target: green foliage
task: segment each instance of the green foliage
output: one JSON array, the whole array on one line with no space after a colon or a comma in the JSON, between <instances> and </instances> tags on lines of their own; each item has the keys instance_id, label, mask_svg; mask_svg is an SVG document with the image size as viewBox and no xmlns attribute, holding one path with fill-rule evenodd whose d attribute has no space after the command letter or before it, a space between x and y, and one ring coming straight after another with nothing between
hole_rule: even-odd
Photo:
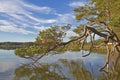
<instances>
[{"instance_id":1,"label":"green foliage","mask_svg":"<svg viewBox=\"0 0 120 80\"><path fill-rule=\"evenodd\" d=\"M14 53L15 53L15 55L25 58L23 57L28 56L32 57L36 54L42 54L47 52L45 51L47 51L45 47L39 46L31 46L29 47L16 49Z\"/></svg>"},{"instance_id":2,"label":"green foliage","mask_svg":"<svg viewBox=\"0 0 120 80\"><path fill-rule=\"evenodd\" d=\"M75 8L74 11L76 14L76 20L79 21L86 19L94 19L95 17L96 15L97 17L97 13L96 9L91 5L93 4L89 4L87 5L86 5L82 7Z\"/></svg>"},{"instance_id":3,"label":"green foliage","mask_svg":"<svg viewBox=\"0 0 120 80\"><path fill-rule=\"evenodd\" d=\"M79 21L80 21L87 18L88 19L99 21L103 21L107 23L109 25L115 27L120 27L119 25L120 23L120 17L119 13L120 9L120 0L91 0L88 5L87 3L85 6L76 8L75 7L74 11L76 14L76 20Z\"/></svg>"},{"instance_id":4,"label":"green foliage","mask_svg":"<svg viewBox=\"0 0 120 80\"><path fill-rule=\"evenodd\" d=\"M61 42L63 38L66 34L65 35L65 30L69 29L71 27L69 26L51 26L50 28L40 32L37 38L36 37L36 42L37 42L45 40L45 42L43 42L45 43L41 42L41 44L46 44L56 45L56 44Z\"/></svg>"},{"instance_id":5,"label":"green foliage","mask_svg":"<svg viewBox=\"0 0 120 80\"><path fill-rule=\"evenodd\" d=\"M81 36L84 30L84 25L79 25L81 26L77 26L73 31L74 32L80 36Z\"/></svg>"},{"instance_id":6,"label":"green foliage","mask_svg":"<svg viewBox=\"0 0 120 80\"><path fill-rule=\"evenodd\" d=\"M67 29L68 30L69 30L71 25L69 24L65 26L52 26L49 28L45 30L39 32L38 36L37 37L35 43L37 44L29 47L17 49L15 50L15 54L21 57L29 56L32 57L36 54L47 54L45 53L49 52L50 49L55 47L55 46L63 41L63 37L65 37Z\"/></svg>"},{"instance_id":7,"label":"green foliage","mask_svg":"<svg viewBox=\"0 0 120 80\"><path fill-rule=\"evenodd\" d=\"M17 48L14 53L17 55L21 56L19 57L24 57L26 52L26 49L21 49L23 48L19 49Z\"/></svg>"},{"instance_id":8,"label":"green foliage","mask_svg":"<svg viewBox=\"0 0 120 80\"><path fill-rule=\"evenodd\" d=\"M58 48L55 50L59 52L68 51L80 51L80 49L81 43L78 41L74 41L76 42L73 42L64 46Z\"/></svg>"},{"instance_id":9,"label":"green foliage","mask_svg":"<svg viewBox=\"0 0 120 80\"><path fill-rule=\"evenodd\" d=\"M40 32L36 39L36 43L40 44L45 47L45 46L50 48L50 45L52 47L59 43L63 41L63 37L67 34L64 32L70 29L70 25L69 24L66 26L51 26L50 28L43 31L40 31Z\"/></svg>"}]
</instances>

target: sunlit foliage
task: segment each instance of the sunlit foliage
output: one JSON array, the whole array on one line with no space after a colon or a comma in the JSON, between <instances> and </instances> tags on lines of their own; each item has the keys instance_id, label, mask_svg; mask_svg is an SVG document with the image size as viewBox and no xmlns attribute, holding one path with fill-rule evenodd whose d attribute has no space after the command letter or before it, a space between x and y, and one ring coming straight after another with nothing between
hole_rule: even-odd
<instances>
[{"instance_id":1,"label":"sunlit foliage","mask_svg":"<svg viewBox=\"0 0 120 80\"><path fill-rule=\"evenodd\" d=\"M29 47L17 49L15 50L15 54L21 57L25 58L34 57L34 56L48 53L50 50L51 49L53 48L62 42L64 37L65 37L66 33L66 31L68 31L69 30L71 25L69 24L65 26L52 26L49 28L45 30L39 32L38 36L37 37L34 45Z\"/></svg>"}]
</instances>

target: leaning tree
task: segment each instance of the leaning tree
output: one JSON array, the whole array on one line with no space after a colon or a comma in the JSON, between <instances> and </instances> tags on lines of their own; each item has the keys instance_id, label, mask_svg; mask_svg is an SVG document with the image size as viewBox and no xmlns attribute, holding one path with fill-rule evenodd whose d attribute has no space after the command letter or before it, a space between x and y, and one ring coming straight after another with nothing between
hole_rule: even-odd
<instances>
[{"instance_id":1,"label":"leaning tree","mask_svg":"<svg viewBox=\"0 0 120 80\"><path fill-rule=\"evenodd\" d=\"M107 55L106 60L104 66L99 70L103 70L109 63L110 58L110 54L114 53L118 53L118 55L115 61L114 66L115 68L117 64L120 56L120 39L119 41L120 35L120 28L119 30L120 24L120 17L119 13L120 9L120 1L118 0L91 0L89 3L81 7L75 8L74 11L76 14L76 20L79 21L85 21L84 24L83 24L76 28L78 30L76 31L78 35L79 36L75 36L74 38L67 42L63 42L63 38L64 38L66 34L65 32L68 30L69 30L71 25L69 24L65 26L51 26L51 28L45 30L40 32L36 39L36 45L31 46L27 48L21 49L17 49L15 50L15 54L20 56L21 57L34 60L36 62L44 56L51 52L51 53L55 52L56 49L62 46L65 46L73 42L78 41L81 43L81 49L83 49L86 43L88 36L90 39L90 44L89 53L85 54L83 54L83 57L89 56L93 49L98 48L102 46L105 46L107 51ZM102 40L101 44L97 45L95 43L96 39L94 38L97 36L99 36L100 40L101 38ZM109 45L110 44L113 46L109 47Z\"/></svg>"},{"instance_id":2,"label":"leaning tree","mask_svg":"<svg viewBox=\"0 0 120 80\"><path fill-rule=\"evenodd\" d=\"M120 22L120 17L119 13L120 7L120 1L118 0L114 1L116 0L91 0L88 4L82 7L76 8L74 10L76 13L76 19L77 21L86 20L87 23L84 26L84 34L83 32L84 39L81 47L83 48L84 45L87 37L90 36L91 45L90 50L88 54L84 55L84 57L89 55L91 53L92 49L99 47L103 45L104 46L106 46L107 54L107 56L106 61L104 65L101 69L101 70L105 68L109 63L109 58L111 53L116 53L114 52L118 53L118 56L115 61L114 65L115 67L117 63L120 56L120 49L119 51L120 41L119 39L120 35L120 28L119 30L120 24L119 26ZM94 43L95 35L96 35L103 39L102 43L101 44L96 46ZM113 45L112 46L111 49L109 48L109 44Z\"/></svg>"}]
</instances>

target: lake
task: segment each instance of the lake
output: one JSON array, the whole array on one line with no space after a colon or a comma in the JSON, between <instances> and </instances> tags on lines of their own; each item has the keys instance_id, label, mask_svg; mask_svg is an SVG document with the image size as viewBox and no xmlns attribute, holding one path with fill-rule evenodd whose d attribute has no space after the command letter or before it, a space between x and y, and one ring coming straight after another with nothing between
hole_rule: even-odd
<instances>
[{"instance_id":1,"label":"lake","mask_svg":"<svg viewBox=\"0 0 120 80\"><path fill-rule=\"evenodd\" d=\"M66 51L68 52L52 55L48 55L39 60L37 63L33 64L31 60L26 60L28 59L21 58L15 55L14 54L14 50L0 50L0 80L83 80L83 77L86 80L96 79L98 77L103 73L99 72L99 68L104 65L105 57L107 55L101 54L93 53L90 55L86 57L82 57L81 51L77 52Z\"/></svg>"}]
</instances>

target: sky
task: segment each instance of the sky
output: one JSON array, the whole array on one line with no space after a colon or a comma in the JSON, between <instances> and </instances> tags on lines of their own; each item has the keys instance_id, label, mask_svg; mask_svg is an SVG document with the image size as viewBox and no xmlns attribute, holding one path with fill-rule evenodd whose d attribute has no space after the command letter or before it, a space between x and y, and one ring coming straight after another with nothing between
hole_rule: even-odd
<instances>
[{"instance_id":1,"label":"sky","mask_svg":"<svg viewBox=\"0 0 120 80\"><path fill-rule=\"evenodd\" d=\"M76 21L75 18L75 14L73 11L74 8L84 6L87 2L89 0L0 0L0 42L9 42L7 41L14 42L24 42L35 41L35 39L40 31L44 30L49 28L49 26L54 25L61 25L72 24L72 28L75 28L73 27L82 23ZM67 37L69 37L71 35L77 35L71 31L68 31L67 33Z\"/></svg>"}]
</instances>

